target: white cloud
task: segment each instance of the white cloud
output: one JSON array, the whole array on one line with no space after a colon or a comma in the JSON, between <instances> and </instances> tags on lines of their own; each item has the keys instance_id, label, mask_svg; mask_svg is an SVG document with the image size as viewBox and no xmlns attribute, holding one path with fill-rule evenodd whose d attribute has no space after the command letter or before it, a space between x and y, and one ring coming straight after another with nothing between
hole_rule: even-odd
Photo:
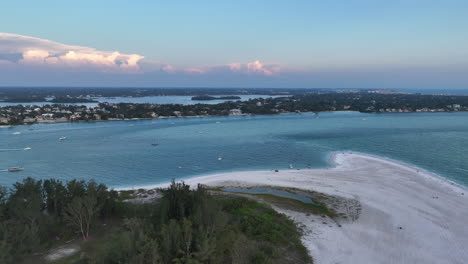
<instances>
[{"instance_id":1,"label":"white cloud","mask_svg":"<svg viewBox=\"0 0 468 264\"><path fill-rule=\"evenodd\" d=\"M112 52L104 51L100 51L93 48L78 46L67 45L43 39L7 33L0 33L0 55L20 54L22 58L17 63L25 65L40 66L53 66L67 67L75 69L87 69L91 68L94 70L108 72L138 72L141 70L138 63L145 57L137 54L124 54L116 51Z\"/></svg>"},{"instance_id":2,"label":"white cloud","mask_svg":"<svg viewBox=\"0 0 468 264\"><path fill-rule=\"evenodd\" d=\"M49 58L49 52L44 50L28 50L22 53L23 57L23 59L19 62L24 63L45 63L45 60L48 56Z\"/></svg>"},{"instance_id":3,"label":"white cloud","mask_svg":"<svg viewBox=\"0 0 468 264\"><path fill-rule=\"evenodd\" d=\"M280 73L281 69L279 64L265 63L258 60L246 63L234 63L210 66L177 67L157 60L145 59L142 55L134 54L126 54L115 51L111 52L97 50L93 48L80 46L67 45L44 39L14 34L4 33L0 33L0 65L12 64L21 67L34 67L46 70L50 68L53 71L65 69L70 69L74 72L79 71L101 72L132 73L167 74L196 75L237 74L247 75L270 76L275 75Z\"/></svg>"},{"instance_id":4,"label":"white cloud","mask_svg":"<svg viewBox=\"0 0 468 264\"><path fill-rule=\"evenodd\" d=\"M193 74L203 74L209 71L207 71L207 70L199 68L189 67L191 68L186 68L182 70L186 73Z\"/></svg>"},{"instance_id":5,"label":"white cloud","mask_svg":"<svg viewBox=\"0 0 468 264\"><path fill-rule=\"evenodd\" d=\"M266 64L258 60L252 62L246 63L233 63L225 65L220 65L212 67L213 70L227 70L231 72L237 73L248 74L255 74L269 76L275 75L280 73L281 69L280 64Z\"/></svg>"}]
</instances>

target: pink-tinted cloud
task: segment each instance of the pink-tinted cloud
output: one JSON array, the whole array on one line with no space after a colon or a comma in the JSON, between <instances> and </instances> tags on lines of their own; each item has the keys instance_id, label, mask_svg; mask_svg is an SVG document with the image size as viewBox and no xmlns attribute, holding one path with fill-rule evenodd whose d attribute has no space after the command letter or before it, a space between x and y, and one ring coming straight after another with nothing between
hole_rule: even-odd
<instances>
[{"instance_id":1,"label":"pink-tinted cloud","mask_svg":"<svg viewBox=\"0 0 468 264\"><path fill-rule=\"evenodd\" d=\"M233 63L220 65L201 67L203 68L187 68L182 70L188 73L208 74L223 73L233 73L240 74L257 75L270 76L275 75L280 73L281 68L279 64L267 64L263 63L258 60L247 63Z\"/></svg>"},{"instance_id":2,"label":"pink-tinted cloud","mask_svg":"<svg viewBox=\"0 0 468 264\"><path fill-rule=\"evenodd\" d=\"M23 57L16 63L27 66L35 66L52 67L57 66L69 68L76 70L85 69L85 70L92 69L97 71L112 72L139 72L140 68L138 62L145 57L137 54L125 54L118 52L114 52L100 51L93 48L67 45L43 39L13 34L4 33L0 33L0 55L17 54Z\"/></svg>"},{"instance_id":3,"label":"pink-tinted cloud","mask_svg":"<svg viewBox=\"0 0 468 264\"><path fill-rule=\"evenodd\" d=\"M162 71L167 73L171 73L171 74L176 72L175 68L173 66L166 64L167 65L162 65L161 68Z\"/></svg>"},{"instance_id":4,"label":"pink-tinted cloud","mask_svg":"<svg viewBox=\"0 0 468 264\"><path fill-rule=\"evenodd\" d=\"M241 70L245 68L248 73L257 73L269 76L276 74L280 72L280 66L277 64L265 64L261 62L257 59L256 61L248 63L243 67L241 67Z\"/></svg>"},{"instance_id":5,"label":"pink-tinted cloud","mask_svg":"<svg viewBox=\"0 0 468 264\"><path fill-rule=\"evenodd\" d=\"M232 63L224 65L218 65L210 68L213 71L225 71L235 73L245 74L252 75L256 75L271 76L279 74L281 71L281 66L278 64L271 64L264 63L258 60L252 62L246 63Z\"/></svg>"},{"instance_id":6,"label":"pink-tinted cloud","mask_svg":"<svg viewBox=\"0 0 468 264\"><path fill-rule=\"evenodd\" d=\"M172 74L187 75L211 75L224 74L270 76L280 74L281 68L279 64L265 63L258 60L246 63L234 63L210 66L204 66L178 67L152 59L144 59L143 55L135 54L126 54L116 51L111 52L97 50L93 48L80 46L67 45L44 39L14 34L4 33L0 33L0 60L4 60L0 65L4 65L7 63L13 63L19 69L22 67L31 70L37 69L54 71L63 70L99 72L126 73ZM19 59L10 59L14 57ZM3 58L11 58L6 60Z\"/></svg>"},{"instance_id":7,"label":"pink-tinted cloud","mask_svg":"<svg viewBox=\"0 0 468 264\"><path fill-rule=\"evenodd\" d=\"M184 72L191 74L203 74L209 72L205 69L197 68L193 68L193 67L191 68L187 68L183 69L183 73Z\"/></svg>"}]
</instances>

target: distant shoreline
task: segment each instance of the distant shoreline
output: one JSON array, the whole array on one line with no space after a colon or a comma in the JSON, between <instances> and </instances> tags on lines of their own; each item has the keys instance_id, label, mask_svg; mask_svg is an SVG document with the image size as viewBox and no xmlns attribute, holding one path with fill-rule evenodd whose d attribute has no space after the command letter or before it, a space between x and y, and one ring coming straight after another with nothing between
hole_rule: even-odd
<instances>
[{"instance_id":1,"label":"distant shoreline","mask_svg":"<svg viewBox=\"0 0 468 264\"><path fill-rule=\"evenodd\" d=\"M81 120L75 121L61 121L39 122L25 124L11 125L6 125L0 124L0 128L37 125L46 124L74 123L88 123L103 122L126 121L151 120L165 119L190 118L218 117L241 116L272 116L288 114L300 114L323 113L342 113L349 112L367 114L385 115L386 114L424 114L430 113L434 114L441 113L467 113L468 111L434 112L390 112L382 113L374 112L371 113L355 111L344 110L340 111L331 111L309 112L287 112L268 114L255 114L245 113L234 115L205 115L183 116L163 116L152 118L139 118L104 120L91 120L85 121Z\"/></svg>"}]
</instances>

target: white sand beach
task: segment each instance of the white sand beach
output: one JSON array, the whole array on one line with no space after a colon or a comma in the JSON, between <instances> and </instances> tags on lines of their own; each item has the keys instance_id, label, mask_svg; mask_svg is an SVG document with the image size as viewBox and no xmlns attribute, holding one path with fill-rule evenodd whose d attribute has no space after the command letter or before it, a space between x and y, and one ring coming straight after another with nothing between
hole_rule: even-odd
<instances>
[{"instance_id":1,"label":"white sand beach","mask_svg":"<svg viewBox=\"0 0 468 264\"><path fill-rule=\"evenodd\" d=\"M356 199L361 203L362 211L357 221L344 223L340 226L336 224L323 224L323 220L318 216L308 216L302 213L275 208L289 216L303 226L306 231L302 239L317 264L351 263L368 264L383 263L468 263L468 190L416 168L394 161L368 155L351 153L335 153L332 158L337 167L326 169L262 171L223 173L188 179L186 183L192 185L200 183L212 186L255 186L264 185L290 187L311 190L333 195ZM168 184L150 187L162 187Z\"/></svg>"}]
</instances>

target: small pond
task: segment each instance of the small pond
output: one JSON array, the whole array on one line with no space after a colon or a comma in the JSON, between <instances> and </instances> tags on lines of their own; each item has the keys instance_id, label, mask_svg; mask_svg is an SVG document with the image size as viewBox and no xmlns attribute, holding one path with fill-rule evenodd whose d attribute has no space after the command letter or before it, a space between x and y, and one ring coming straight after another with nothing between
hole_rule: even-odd
<instances>
[{"instance_id":1,"label":"small pond","mask_svg":"<svg viewBox=\"0 0 468 264\"><path fill-rule=\"evenodd\" d=\"M223 191L228 192L238 193L255 194L268 194L277 196L287 198L293 199L304 203L311 204L315 204L307 195L280 190L269 188L253 188L249 189L243 188L224 188Z\"/></svg>"}]
</instances>

